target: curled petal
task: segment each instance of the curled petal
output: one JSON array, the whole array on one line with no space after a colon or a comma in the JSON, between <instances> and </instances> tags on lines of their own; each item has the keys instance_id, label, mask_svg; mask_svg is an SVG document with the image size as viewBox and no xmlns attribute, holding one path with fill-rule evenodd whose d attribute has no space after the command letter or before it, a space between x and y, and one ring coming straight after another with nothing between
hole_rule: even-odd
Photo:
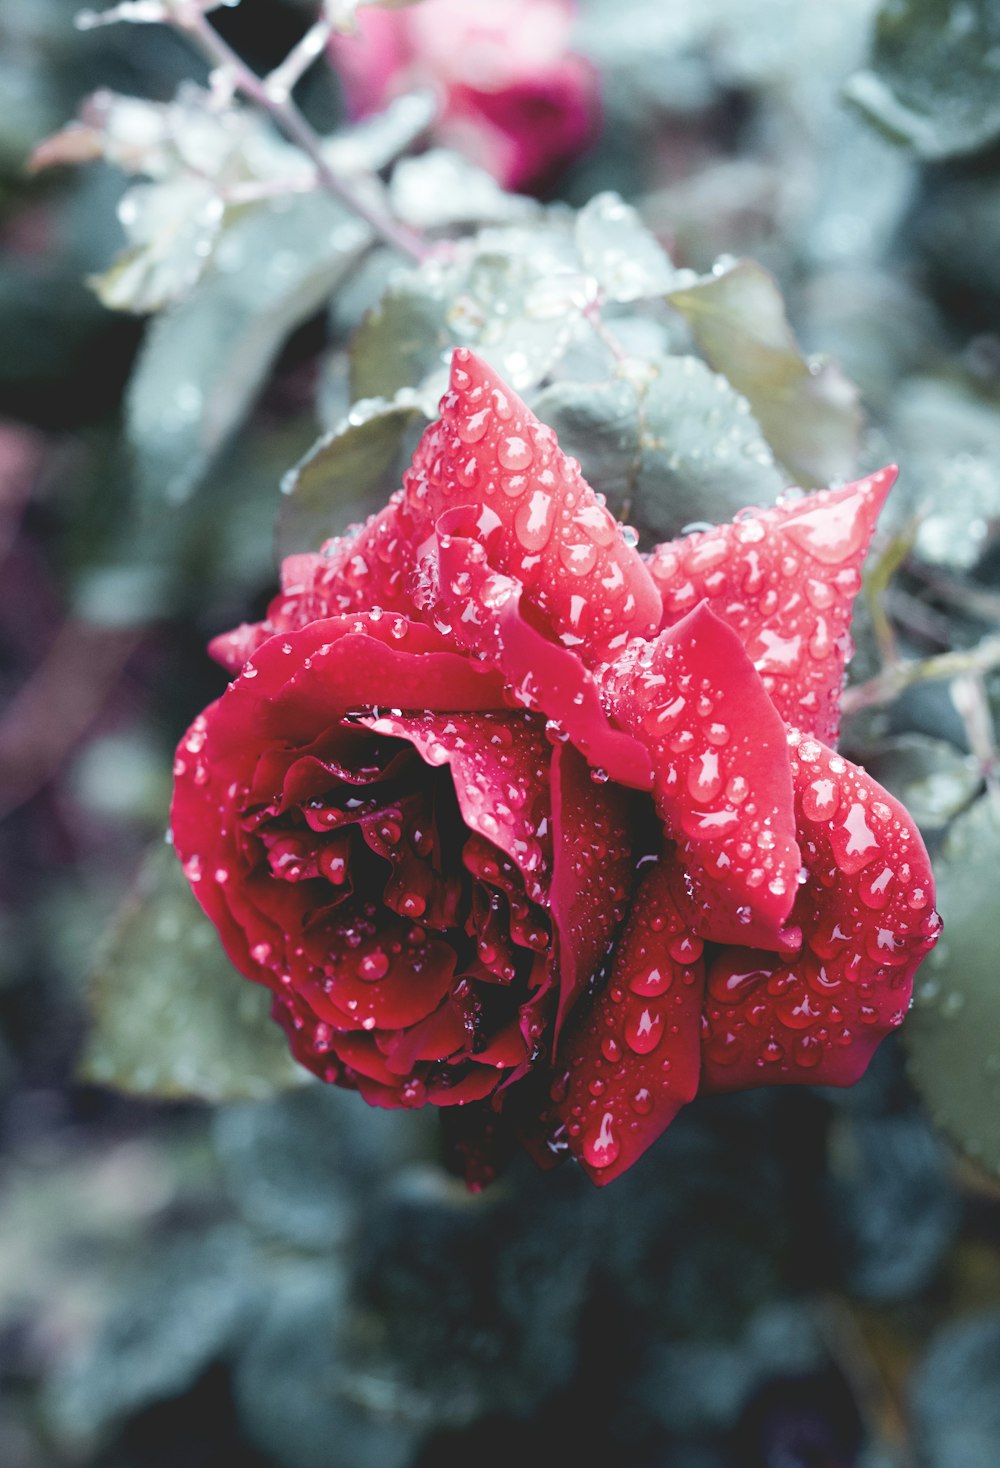
<instances>
[{"instance_id":1,"label":"curled petal","mask_svg":"<svg viewBox=\"0 0 1000 1468\"><path fill-rule=\"evenodd\" d=\"M894 465L838 490L825 490L655 548L646 564L663 598L663 626L668 626L705 598L713 611L737 631L782 718L833 745L839 731L839 704L845 665L851 650L849 630L853 600L861 585L860 570L881 508L898 472Z\"/></svg>"},{"instance_id":2,"label":"curled petal","mask_svg":"<svg viewBox=\"0 0 1000 1468\"><path fill-rule=\"evenodd\" d=\"M464 348L453 354L451 389L441 400L441 419L427 428L404 480L405 505L413 520L437 524L441 517L459 507L463 508L463 533L483 548L489 568L523 587L525 606L533 609L554 640L574 649L582 663L593 667L630 637L647 635L661 620L661 600L638 552L626 541L624 532L580 474L579 465L560 450L554 435L483 361ZM454 580L442 573L443 595Z\"/></svg>"},{"instance_id":3,"label":"curled petal","mask_svg":"<svg viewBox=\"0 0 1000 1468\"><path fill-rule=\"evenodd\" d=\"M670 891L675 878L668 856L649 867L637 888L625 929L616 949L610 982L589 1006L580 1006L571 1016L564 1034L549 1101L541 1122L542 1141L528 1139L533 1152L571 1152L596 1184L605 1185L630 1167L697 1092L699 1075L698 1038L704 979L701 941L690 933Z\"/></svg>"},{"instance_id":4,"label":"curled petal","mask_svg":"<svg viewBox=\"0 0 1000 1468\"><path fill-rule=\"evenodd\" d=\"M436 550L444 586L459 588L443 601L457 643L477 650L502 676L511 701L545 714L554 725L556 737L568 737L594 768L605 771L612 779L636 789L649 789L653 783L650 756L640 740L614 726L605 709L597 679L581 661L574 649L556 644L537 623L518 583L491 570L481 546L462 531L466 511L459 510L441 518Z\"/></svg>"},{"instance_id":5,"label":"curled petal","mask_svg":"<svg viewBox=\"0 0 1000 1468\"><path fill-rule=\"evenodd\" d=\"M300 629L315 621L378 609L419 623L424 619L411 594L415 573L414 547L422 535L422 527L413 525L397 492L386 507L363 524L326 542L320 553L306 553L285 558L281 567L281 591L270 603L266 618L260 623L242 625L211 640L209 653L226 668L236 673L268 638Z\"/></svg>"},{"instance_id":6,"label":"curled petal","mask_svg":"<svg viewBox=\"0 0 1000 1468\"><path fill-rule=\"evenodd\" d=\"M675 840L687 883L686 915L693 930L711 941L779 948L781 930L793 903L799 867L785 729L735 633L703 604L649 643L636 643L607 671L605 688L609 704L619 723L647 746L654 770L654 796L668 835Z\"/></svg>"},{"instance_id":7,"label":"curled petal","mask_svg":"<svg viewBox=\"0 0 1000 1468\"><path fill-rule=\"evenodd\" d=\"M486 838L512 859L523 875L526 894L534 901L546 900L552 865L549 772L552 750L544 735L540 721L519 713L499 715L449 714L378 715L361 721L375 732L410 740L426 764L450 766L459 807L466 827Z\"/></svg>"},{"instance_id":8,"label":"curled petal","mask_svg":"<svg viewBox=\"0 0 1000 1468\"><path fill-rule=\"evenodd\" d=\"M609 782L595 784L587 764L571 744L557 746L553 760L552 805L555 834L555 863L551 902L559 976L559 996L553 1045L558 1046L560 1032L571 1010L603 964L624 915L631 884L632 829L634 822L629 792Z\"/></svg>"},{"instance_id":9,"label":"curled petal","mask_svg":"<svg viewBox=\"0 0 1000 1468\"><path fill-rule=\"evenodd\" d=\"M914 972L940 932L941 923L933 908L933 876L922 839L902 806L863 771L808 736L790 730L796 814L805 875L792 915L789 935L802 933L797 952L785 956L743 948L724 950L709 967L703 1037L704 1088L716 1091L779 1083L852 1084L862 1074L880 1040L902 1022L910 999Z\"/></svg>"}]
</instances>

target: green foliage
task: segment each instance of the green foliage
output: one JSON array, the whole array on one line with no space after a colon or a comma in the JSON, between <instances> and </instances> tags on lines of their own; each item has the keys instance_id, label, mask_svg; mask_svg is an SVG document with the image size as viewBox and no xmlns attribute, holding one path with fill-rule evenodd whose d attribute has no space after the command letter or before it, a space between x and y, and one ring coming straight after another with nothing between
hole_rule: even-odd
<instances>
[{"instance_id":1,"label":"green foliage","mask_svg":"<svg viewBox=\"0 0 1000 1468\"><path fill-rule=\"evenodd\" d=\"M220 243L211 270L185 300L153 321L129 387L127 403L128 428L142 493L176 502L188 496L246 415L289 333L319 310L368 244L368 231L325 196L311 195L249 213Z\"/></svg>"},{"instance_id":2,"label":"green foliage","mask_svg":"<svg viewBox=\"0 0 1000 1468\"><path fill-rule=\"evenodd\" d=\"M284 1035L270 1018L270 994L236 974L222 950L214 928L197 907L172 849L159 844L149 855L133 893L106 941L91 987L93 1021L80 1069L84 1079L140 1095L220 1101L268 1096L311 1079L290 1057Z\"/></svg>"},{"instance_id":3,"label":"green foliage","mask_svg":"<svg viewBox=\"0 0 1000 1468\"><path fill-rule=\"evenodd\" d=\"M814 487L851 474L856 464L861 418L856 389L833 363L803 357L791 331L780 292L773 277L753 261L745 260L717 267L710 276L670 292L669 301L686 318L696 342L710 364L746 396L776 457L800 485Z\"/></svg>"},{"instance_id":4,"label":"green foliage","mask_svg":"<svg viewBox=\"0 0 1000 1468\"><path fill-rule=\"evenodd\" d=\"M688 523L724 521L746 505L770 502L784 483L745 399L697 358L682 355L647 363L624 363L610 383L557 382L540 396L536 406L541 417L555 428L565 449L580 460L586 477L605 494L614 513L630 519L647 535L660 540L678 533Z\"/></svg>"},{"instance_id":5,"label":"green foliage","mask_svg":"<svg viewBox=\"0 0 1000 1468\"><path fill-rule=\"evenodd\" d=\"M938 905L945 922L945 934L917 973L914 1008L903 1031L910 1060L910 1073L932 1116L966 1154L981 1166L1000 1174L1000 965L996 942L997 873L1000 869L1000 819L994 799L987 793L955 820L936 865Z\"/></svg>"},{"instance_id":6,"label":"green foliage","mask_svg":"<svg viewBox=\"0 0 1000 1468\"><path fill-rule=\"evenodd\" d=\"M1000 140L1000 93L997 57L1000 44L1000 12L993 0L884 0L877 22L871 69L853 75L848 84L845 95L892 138L905 143L921 158L933 161L976 152Z\"/></svg>"},{"instance_id":7,"label":"green foliage","mask_svg":"<svg viewBox=\"0 0 1000 1468\"><path fill-rule=\"evenodd\" d=\"M343 529L347 522L377 511L400 482L403 466L401 453L406 429L424 417L405 391L395 403L373 398L357 405L342 425L323 436L299 464L289 471L282 484L285 497L279 512L277 547L280 556L316 549L325 539Z\"/></svg>"},{"instance_id":8,"label":"green foliage","mask_svg":"<svg viewBox=\"0 0 1000 1468\"><path fill-rule=\"evenodd\" d=\"M120 1420L154 1402L181 1394L236 1338L260 1287L245 1240L235 1228L222 1226L201 1235L181 1236L138 1257L118 1287L117 1296L85 1350L71 1359L50 1383L47 1405L57 1432L71 1441L102 1436Z\"/></svg>"}]
</instances>

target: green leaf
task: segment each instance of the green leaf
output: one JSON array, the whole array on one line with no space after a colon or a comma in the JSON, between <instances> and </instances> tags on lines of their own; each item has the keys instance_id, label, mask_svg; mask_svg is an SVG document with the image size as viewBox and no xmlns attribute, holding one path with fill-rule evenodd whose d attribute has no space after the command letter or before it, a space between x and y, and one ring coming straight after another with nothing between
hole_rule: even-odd
<instances>
[{"instance_id":1,"label":"green leaf","mask_svg":"<svg viewBox=\"0 0 1000 1468\"><path fill-rule=\"evenodd\" d=\"M89 279L99 298L107 308L143 314L158 311L183 298L204 273L207 259L222 227L224 212L222 201L210 181L185 174L164 182L135 184L122 199L118 212L128 221L129 245L106 272Z\"/></svg>"},{"instance_id":2,"label":"green leaf","mask_svg":"<svg viewBox=\"0 0 1000 1468\"><path fill-rule=\"evenodd\" d=\"M290 331L317 312L369 242L368 231L326 196L307 196L253 211L228 229L219 244L211 268L182 302L152 321L129 388L126 407L128 432L135 454L140 485L145 494L177 502L188 498L220 450L245 418Z\"/></svg>"},{"instance_id":3,"label":"green leaf","mask_svg":"<svg viewBox=\"0 0 1000 1468\"><path fill-rule=\"evenodd\" d=\"M94 1337L69 1357L49 1384L46 1405L58 1433L74 1442L103 1434L119 1422L153 1403L180 1396L235 1341L259 1291L259 1276L242 1233L225 1225L202 1235L156 1241L155 1247L133 1264Z\"/></svg>"},{"instance_id":4,"label":"green leaf","mask_svg":"<svg viewBox=\"0 0 1000 1468\"><path fill-rule=\"evenodd\" d=\"M660 540L671 537L693 522L723 522L747 505L771 504L782 486L782 477L747 401L728 382L695 357L663 358L642 396L640 462L635 481L633 518L638 527Z\"/></svg>"},{"instance_id":5,"label":"green leaf","mask_svg":"<svg viewBox=\"0 0 1000 1468\"><path fill-rule=\"evenodd\" d=\"M150 1097L203 1099L211 1102L263 1098L312 1080L290 1057L283 1032L270 1018L270 993L237 974L226 957L214 928L193 899L173 849L159 843L145 861L134 889L107 940L90 989L93 1024L81 1062L82 1079Z\"/></svg>"},{"instance_id":6,"label":"green leaf","mask_svg":"<svg viewBox=\"0 0 1000 1468\"><path fill-rule=\"evenodd\" d=\"M944 935L917 973L914 1009L903 1027L913 1081L927 1105L933 1119L973 1161L1000 1175L1000 963L996 942L997 874L1000 868L1000 814L988 793L954 821L936 867L937 903L945 924Z\"/></svg>"},{"instance_id":7,"label":"green leaf","mask_svg":"<svg viewBox=\"0 0 1000 1468\"><path fill-rule=\"evenodd\" d=\"M606 497L609 508L618 517L628 514L640 465L640 396L635 386L622 377L608 382L557 382L544 391L533 404L538 416L555 430L563 451L579 460L586 481Z\"/></svg>"},{"instance_id":8,"label":"green leaf","mask_svg":"<svg viewBox=\"0 0 1000 1468\"><path fill-rule=\"evenodd\" d=\"M783 299L773 277L755 262L743 259L668 295L671 303L686 319L698 346L712 366L727 377L734 388L746 396L775 455L797 482L808 488L850 475L855 471L861 420L856 389L833 363L803 358L788 324Z\"/></svg>"},{"instance_id":9,"label":"green leaf","mask_svg":"<svg viewBox=\"0 0 1000 1468\"><path fill-rule=\"evenodd\" d=\"M980 774L974 757L964 754L948 742L917 733L906 733L885 739L865 755L864 763L870 774L902 802L926 837L943 831L951 820L971 802L980 784Z\"/></svg>"},{"instance_id":10,"label":"green leaf","mask_svg":"<svg viewBox=\"0 0 1000 1468\"><path fill-rule=\"evenodd\" d=\"M442 364L443 354L456 344L447 324L447 306L443 294L434 288L421 270L401 274L389 285L377 307L364 319L355 336L352 346L350 372L352 399L384 398L391 399L402 388L415 386Z\"/></svg>"},{"instance_id":11,"label":"green leaf","mask_svg":"<svg viewBox=\"0 0 1000 1468\"><path fill-rule=\"evenodd\" d=\"M1000 139L1000 73L996 64L1000 42L1000 12L994 0L884 0L877 22L871 69L856 73L848 82L844 93L851 102L894 139L909 145L922 159L935 160L977 152Z\"/></svg>"},{"instance_id":12,"label":"green leaf","mask_svg":"<svg viewBox=\"0 0 1000 1468\"><path fill-rule=\"evenodd\" d=\"M576 224L576 241L584 267L597 279L603 291L611 300L624 303L663 295L678 283L677 273L667 255L653 235L641 222L636 210L614 193L607 192L595 196L578 214Z\"/></svg>"},{"instance_id":13,"label":"green leaf","mask_svg":"<svg viewBox=\"0 0 1000 1468\"><path fill-rule=\"evenodd\" d=\"M536 402L539 415L554 428L564 449L579 460L585 477L595 490L604 494L614 514L632 521L647 538L668 539L693 522L724 522L745 506L771 502L782 486L782 479L745 399L696 357L664 357L652 362L631 360L620 365L612 382L559 382L544 391Z\"/></svg>"},{"instance_id":14,"label":"green leaf","mask_svg":"<svg viewBox=\"0 0 1000 1468\"><path fill-rule=\"evenodd\" d=\"M401 452L407 428L423 416L411 393L392 403L379 398L356 404L347 420L334 430L323 436L282 482L284 498L279 515L276 546L281 557L297 552L317 550L324 540L342 531L348 522L362 519L381 508L388 496L399 485L402 471Z\"/></svg>"}]
</instances>

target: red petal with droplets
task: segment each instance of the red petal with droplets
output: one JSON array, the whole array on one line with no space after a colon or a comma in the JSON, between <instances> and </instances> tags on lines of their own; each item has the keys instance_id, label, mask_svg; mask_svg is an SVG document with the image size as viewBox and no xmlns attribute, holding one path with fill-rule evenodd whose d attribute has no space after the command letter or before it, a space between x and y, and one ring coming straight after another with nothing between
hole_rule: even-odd
<instances>
[{"instance_id":1,"label":"red petal with droplets","mask_svg":"<svg viewBox=\"0 0 1000 1468\"><path fill-rule=\"evenodd\" d=\"M940 932L940 921L933 909L933 875L922 839L902 806L863 771L809 737L790 730L797 825L807 880L800 890L790 921L802 934L802 946L792 957L740 948L722 952L709 969L703 1039L704 1088L719 1091L778 1083L852 1084L862 1074L881 1038L901 1023L909 1003L914 972Z\"/></svg>"},{"instance_id":2,"label":"red petal with droplets","mask_svg":"<svg viewBox=\"0 0 1000 1468\"><path fill-rule=\"evenodd\" d=\"M593 767L605 770L613 779L634 788L649 789L653 780L649 754L640 740L614 727L603 705L599 685L574 650L553 642L544 630L534 624L518 583L491 570L479 543L460 532L466 512L460 509L441 518L442 531L437 542L442 586L460 589L442 602L450 619L456 644L473 648L502 673L510 701L543 713L558 726L557 732L569 738Z\"/></svg>"},{"instance_id":3,"label":"red petal with droplets","mask_svg":"<svg viewBox=\"0 0 1000 1468\"><path fill-rule=\"evenodd\" d=\"M861 585L860 571L880 510L898 472L893 465L839 490L825 490L707 531L661 545L649 556L648 569L663 598L663 624L668 626L706 597L713 611L738 632L781 717L833 745L838 735L844 666L851 649L849 632L852 602Z\"/></svg>"},{"instance_id":4,"label":"red petal with droplets","mask_svg":"<svg viewBox=\"0 0 1000 1468\"><path fill-rule=\"evenodd\" d=\"M633 812L628 792L609 782L595 784L586 762L573 746L566 743L555 750L552 771L552 798L555 856L551 903L559 976L559 994L554 1041L556 1047L566 1018L603 963L621 923L630 894Z\"/></svg>"},{"instance_id":5,"label":"red petal with droplets","mask_svg":"<svg viewBox=\"0 0 1000 1468\"><path fill-rule=\"evenodd\" d=\"M678 843L678 855L688 882L687 918L702 938L724 943L747 942L775 948L794 899L799 865L785 729L735 633L703 604L651 642L634 644L606 673L606 692L617 721L646 744L654 766L654 795L669 836Z\"/></svg>"},{"instance_id":6,"label":"red petal with droplets","mask_svg":"<svg viewBox=\"0 0 1000 1468\"><path fill-rule=\"evenodd\" d=\"M466 510L463 533L486 549L489 568L523 586L525 603L536 611L554 639L574 648L583 662L592 667L629 637L647 635L660 622L661 601L639 554L626 541L623 530L581 476L578 464L561 452L554 435L482 360L464 348L454 352L450 390L441 401L441 419L427 428L404 480L405 506L412 519L430 525L459 506ZM448 578L442 576L442 592L448 596Z\"/></svg>"},{"instance_id":7,"label":"red petal with droplets","mask_svg":"<svg viewBox=\"0 0 1000 1468\"><path fill-rule=\"evenodd\" d=\"M571 1017L563 1038L549 1107L541 1120L549 1148L560 1147L574 1155L594 1182L604 1186L630 1167L697 1092L700 1066L698 1038L703 991L702 942L690 933L670 893L675 876L666 857L647 871L638 887L626 927L616 949L611 980L590 1006L581 1006Z\"/></svg>"},{"instance_id":8,"label":"red petal with droplets","mask_svg":"<svg viewBox=\"0 0 1000 1468\"><path fill-rule=\"evenodd\" d=\"M425 620L409 593L415 570L414 548L425 530L412 522L402 504L402 495L397 493L382 511L354 530L326 542L321 552L286 557L281 568L281 591L270 603L266 619L259 624L245 624L212 640L209 653L226 668L236 673L268 638L304 628L311 622L354 613L366 613L374 608L419 622Z\"/></svg>"},{"instance_id":9,"label":"red petal with droplets","mask_svg":"<svg viewBox=\"0 0 1000 1468\"><path fill-rule=\"evenodd\" d=\"M546 900L552 868L549 773L552 750L538 719L510 713L504 715L434 714L388 715L361 720L372 731L410 740L427 765L449 764L463 821L470 831L477 832L507 854L521 871L527 896L536 902Z\"/></svg>"}]
</instances>

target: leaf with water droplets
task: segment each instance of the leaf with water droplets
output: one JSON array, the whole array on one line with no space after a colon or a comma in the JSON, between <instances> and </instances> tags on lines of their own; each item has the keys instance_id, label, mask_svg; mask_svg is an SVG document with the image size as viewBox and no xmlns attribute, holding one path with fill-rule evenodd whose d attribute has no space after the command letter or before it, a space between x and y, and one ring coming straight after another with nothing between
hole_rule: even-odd
<instances>
[{"instance_id":1,"label":"leaf with water droplets","mask_svg":"<svg viewBox=\"0 0 1000 1468\"><path fill-rule=\"evenodd\" d=\"M414 402L375 400L355 405L349 418L321 438L285 478L276 536L277 552L282 558L293 553L317 549L328 538L344 529L347 524L379 509L401 480L403 440L407 430L422 414Z\"/></svg>"},{"instance_id":2,"label":"leaf with water droplets","mask_svg":"<svg viewBox=\"0 0 1000 1468\"><path fill-rule=\"evenodd\" d=\"M619 518L627 518L641 455L640 435L641 425L639 392L632 383L621 377L607 382L583 382L559 381L546 388L534 402L534 408L539 418L555 430L563 452L579 461L585 479L600 489L612 514Z\"/></svg>"},{"instance_id":3,"label":"leaf with water droplets","mask_svg":"<svg viewBox=\"0 0 1000 1468\"><path fill-rule=\"evenodd\" d=\"M974 755L965 754L944 740L912 732L887 737L865 753L864 763L870 774L899 799L925 835L942 833L948 825L973 799L980 784L981 774Z\"/></svg>"},{"instance_id":4,"label":"leaf with water droplets","mask_svg":"<svg viewBox=\"0 0 1000 1468\"><path fill-rule=\"evenodd\" d=\"M676 535L689 523L726 521L744 506L771 502L783 485L783 477L744 396L695 356L661 358L641 395L640 458L635 480L632 519L640 528L659 540Z\"/></svg>"},{"instance_id":5,"label":"leaf with water droplets","mask_svg":"<svg viewBox=\"0 0 1000 1468\"><path fill-rule=\"evenodd\" d=\"M128 434L136 456L140 488L150 497L178 502L187 498L249 410L288 334L320 308L369 242L369 232L326 196L309 196L254 211L226 230L210 269L187 298L152 322L130 383L126 406Z\"/></svg>"},{"instance_id":6,"label":"leaf with water droplets","mask_svg":"<svg viewBox=\"0 0 1000 1468\"><path fill-rule=\"evenodd\" d=\"M773 452L796 482L808 487L825 484L839 477L849 477L856 465L861 420L857 390L833 363L803 358L789 326L782 297L773 276L753 261L743 259L672 293L669 301L685 318L710 364L747 398Z\"/></svg>"},{"instance_id":7,"label":"leaf with water droplets","mask_svg":"<svg viewBox=\"0 0 1000 1468\"><path fill-rule=\"evenodd\" d=\"M575 232L577 245L584 265L597 279L603 291L611 300L624 303L663 295L678 283L678 274L666 253L649 230L643 225L636 210L626 203L616 193L606 192L593 197L577 216Z\"/></svg>"},{"instance_id":8,"label":"leaf with water droplets","mask_svg":"<svg viewBox=\"0 0 1000 1468\"><path fill-rule=\"evenodd\" d=\"M936 160L974 153L992 145L1000 136L1000 14L993 0L884 0L877 22L871 69L857 72L847 81L845 96L894 140L907 144L921 159Z\"/></svg>"},{"instance_id":9,"label":"leaf with water droplets","mask_svg":"<svg viewBox=\"0 0 1000 1468\"><path fill-rule=\"evenodd\" d=\"M109 935L91 987L92 1026L80 1067L84 1079L144 1096L198 1098L214 1102L265 1097L304 1083L309 1077L289 1056L284 1038L270 1018L271 998L265 989L246 983L230 965L208 920L199 912L173 850L160 844L148 856L133 893Z\"/></svg>"},{"instance_id":10,"label":"leaf with water droplets","mask_svg":"<svg viewBox=\"0 0 1000 1468\"><path fill-rule=\"evenodd\" d=\"M934 1120L974 1162L1000 1175L1000 964L997 957L996 930L997 873L1000 869L1000 820L995 803L988 793L955 820L936 863L938 901L946 926L946 934L917 977L913 1009L904 1031L912 1078Z\"/></svg>"}]
</instances>

